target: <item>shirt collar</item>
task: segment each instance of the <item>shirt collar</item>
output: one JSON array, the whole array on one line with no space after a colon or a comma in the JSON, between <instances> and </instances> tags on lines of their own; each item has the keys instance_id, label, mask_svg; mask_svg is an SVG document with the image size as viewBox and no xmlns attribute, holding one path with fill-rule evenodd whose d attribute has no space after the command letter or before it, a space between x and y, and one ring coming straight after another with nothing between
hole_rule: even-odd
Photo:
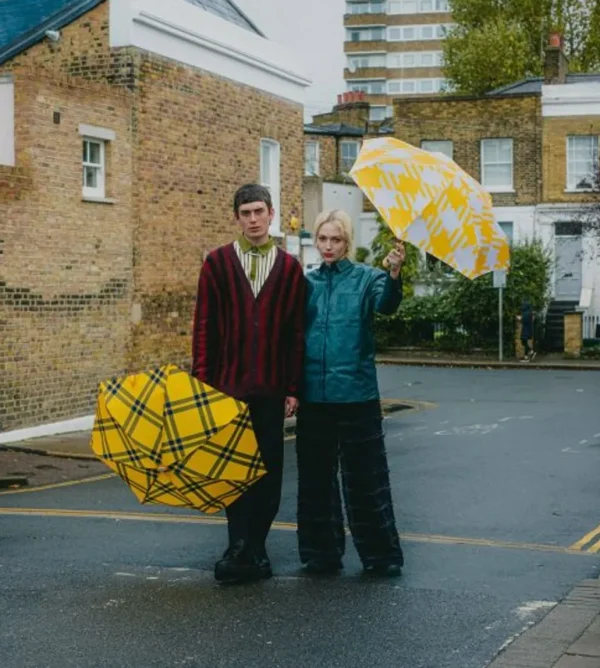
<instances>
[{"instance_id":1,"label":"shirt collar","mask_svg":"<svg viewBox=\"0 0 600 668\"><path fill-rule=\"evenodd\" d=\"M269 237L268 241L260 246L256 246L251 243L244 235L240 235L237 240L241 250L244 254L248 253L252 251L258 251L262 256L266 255L270 252L274 245L274 241L272 237Z\"/></svg>"}]
</instances>

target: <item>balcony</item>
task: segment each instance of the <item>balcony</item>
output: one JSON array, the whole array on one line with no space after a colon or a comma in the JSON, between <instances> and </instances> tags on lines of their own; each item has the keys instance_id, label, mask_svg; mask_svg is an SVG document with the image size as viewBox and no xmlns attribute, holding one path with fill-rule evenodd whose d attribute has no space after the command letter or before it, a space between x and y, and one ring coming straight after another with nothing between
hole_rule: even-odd
<instances>
[{"instance_id":1,"label":"balcony","mask_svg":"<svg viewBox=\"0 0 600 668\"><path fill-rule=\"evenodd\" d=\"M387 79L389 75L386 67L368 67L366 68L357 68L353 71L347 68L344 71L344 79L348 80L357 79Z\"/></svg>"},{"instance_id":2,"label":"balcony","mask_svg":"<svg viewBox=\"0 0 600 668\"><path fill-rule=\"evenodd\" d=\"M386 51L388 47L385 40L368 40L363 41L346 41L344 44L344 51L346 54L359 53L378 51Z\"/></svg>"},{"instance_id":3,"label":"balcony","mask_svg":"<svg viewBox=\"0 0 600 668\"><path fill-rule=\"evenodd\" d=\"M359 27L365 25L386 25L388 21L388 18L386 14L346 14L344 17L344 25L347 27Z\"/></svg>"}]
</instances>

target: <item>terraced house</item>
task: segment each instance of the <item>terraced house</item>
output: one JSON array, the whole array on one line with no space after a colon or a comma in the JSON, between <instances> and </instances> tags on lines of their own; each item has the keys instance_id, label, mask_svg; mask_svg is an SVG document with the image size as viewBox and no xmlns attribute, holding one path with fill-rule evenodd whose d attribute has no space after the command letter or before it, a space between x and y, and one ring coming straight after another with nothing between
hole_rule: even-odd
<instances>
[{"instance_id":1,"label":"terraced house","mask_svg":"<svg viewBox=\"0 0 600 668\"><path fill-rule=\"evenodd\" d=\"M553 258L552 300L547 317L548 344L558 351L563 345L563 317L565 312L580 311L586 326L583 338L594 338L600 317L600 270L598 237L586 228L588 207L598 201L598 194L594 190L598 168L598 144L600 133L600 74L568 74L568 63L558 37L553 35L546 51L545 76L516 82L481 97L448 96L397 99L393 133L397 138L425 149L445 153L483 184L492 195L497 219L509 238L518 241L538 237L548 246ZM367 224L373 213L364 213L363 224Z\"/></svg>"},{"instance_id":2,"label":"terraced house","mask_svg":"<svg viewBox=\"0 0 600 668\"><path fill-rule=\"evenodd\" d=\"M246 181L259 181L271 189L278 213L271 232L280 237L292 215L301 215L304 147L302 98L309 83L296 63L229 0L8 0L0 4L0 227L0 440L90 426L98 380L165 362L188 366L193 305L199 269L205 254L237 233L230 202L235 188Z\"/></svg>"},{"instance_id":3,"label":"terraced house","mask_svg":"<svg viewBox=\"0 0 600 668\"><path fill-rule=\"evenodd\" d=\"M347 0L344 21L346 33L345 49L347 64L344 74L349 92L364 91L371 106L370 117L371 121L381 121L393 115L393 99L400 96L431 95L445 90L447 86L442 73L442 43L452 24L448 0Z\"/></svg>"}]
</instances>

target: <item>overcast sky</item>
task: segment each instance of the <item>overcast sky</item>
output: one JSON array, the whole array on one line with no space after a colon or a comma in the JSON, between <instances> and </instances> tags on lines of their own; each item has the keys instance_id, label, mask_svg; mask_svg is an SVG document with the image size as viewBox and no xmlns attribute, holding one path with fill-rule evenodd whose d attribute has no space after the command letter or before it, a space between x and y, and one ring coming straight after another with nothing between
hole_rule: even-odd
<instances>
[{"instance_id":1,"label":"overcast sky","mask_svg":"<svg viewBox=\"0 0 600 668\"><path fill-rule=\"evenodd\" d=\"M343 52L344 31L343 22L345 0L234 0L270 39L285 45L296 54L299 62L314 83L308 91L306 103L307 115L329 110L336 101L337 95L345 90L343 75L343 69L345 60Z\"/></svg>"}]
</instances>

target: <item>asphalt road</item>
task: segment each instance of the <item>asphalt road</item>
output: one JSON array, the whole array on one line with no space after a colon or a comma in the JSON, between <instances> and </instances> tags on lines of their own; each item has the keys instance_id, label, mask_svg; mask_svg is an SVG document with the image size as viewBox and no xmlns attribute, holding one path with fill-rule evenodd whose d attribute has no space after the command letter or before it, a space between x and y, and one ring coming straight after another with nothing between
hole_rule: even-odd
<instances>
[{"instance_id":1,"label":"asphalt road","mask_svg":"<svg viewBox=\"0 0 600 668\"><path fill-rule=\"evenodd\" d=\"M597 576L600 570L600 537L597 482L600 459L600 376L597 372L499 371L382 367L380 374L383 396L420 400L436 404L420 412L396 414L385 422L398 522L402 533L407 563L403 577L396 581L374 581L363 576L353 548L349 546L344 576L332 579L312 579L299 572L295 540L295 479L293 445L290 441L282 508L269 547L277 576L269 582L243 587L219 587L212 582L212 564L223 549L226 532L220 518L206 522L204 516L158 507L140 507L120 481L113 479L41 491L0 495L0 664L2 668L122 667L259 668L284 667L483 668L510 639L538 620L581 579Z\"/></svg>"}]
</instances>

